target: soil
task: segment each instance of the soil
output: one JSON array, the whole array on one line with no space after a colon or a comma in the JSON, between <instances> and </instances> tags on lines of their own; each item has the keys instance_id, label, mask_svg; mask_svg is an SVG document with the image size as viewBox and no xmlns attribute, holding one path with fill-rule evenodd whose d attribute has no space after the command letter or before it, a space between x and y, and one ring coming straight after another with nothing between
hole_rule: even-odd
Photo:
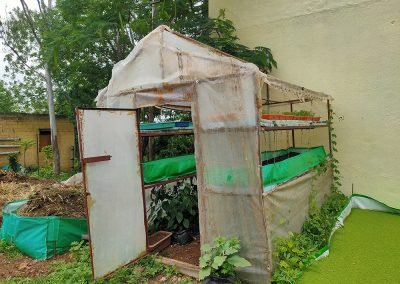
<instances>
[{"instance_id":1,"label":"soil","mask_svg":"<svg viewBox=\"0 0 400 284\"><path fill-rule=\"evenodd\" d=\"M54 180L41 180L9 171L0 171L0 223L1 225L2 214L1 210L6 203L11 201L25 199L31 199L25 207L20 211L21 215L32 216L57 216L80 217L85 217L82 189L81 187L70 187Z\"/></svg>"},{"instance_id":2,"label":"soil","mask_svg":"<svg viewBox=\"0 0 400 284\"><path fill-rule=\"evenodd\" d=\"M264 165L277 163L290 158L300 155L300 153L293 152L289 152L288 154L283 155L263 161L262 163L263 167Z\"/></svg>"},{"instance_id":3,"label":"soil","mask_svg":"<svg viewBox=\"0 0 400 284\"><path fill-rule=\"evenodd\" d=\"M0 279L10 278L15 277L34 277L43 276L49 274L52 270L52 264L57 261L63 260L65 261L69 261L72 255L69 253L61 255L55 257L50 260L42 261L32 259L26 256L21 256L15 259L11 259L7 258L4 254L0 253Z\"/></svg>"},{"instance_id":4,"label":"soil","mask_svg":"<svg viewBox=\"0 0 400 284\"><path fill-rule=\"evenodd\" d=\"M149 237L149 241L150 245L154 245L155 244L159 241L163 239L166 235L165 233L156 233L150 236Z\"/></svg>"},{"instance_id":5,"label":"soil","mask_svg":"<svg viewBox=\"0 0 400 284\"><path fill-rule=\"evenodd\" d=\"M81 217L85 217L84 208L84 203L82 190L73 188L63 188L46 187L35 190L29 197L29 201L18 211L18 215L29 216L48 216Z\"/></svg>"},{"instance_id":6,"label":"soil","mask_svg":"<svg viewBox=\"0 0 400 284\"><path fill-rule=\"evenodd\" d=\"M188 244L185 245L173 244L161 252L160 255L169 258L184 262L198 266L199 264L199 259L201 255L200 250L200 240L199 236L196 236L192 242Z\"/></svg>"}]
</instances>

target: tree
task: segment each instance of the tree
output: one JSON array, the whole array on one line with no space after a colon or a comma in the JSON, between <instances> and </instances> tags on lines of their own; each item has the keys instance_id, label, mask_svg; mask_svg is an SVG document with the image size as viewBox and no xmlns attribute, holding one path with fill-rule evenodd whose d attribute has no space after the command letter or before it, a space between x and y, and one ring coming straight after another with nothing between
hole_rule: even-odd
<instances>
[{"instance_id":1,"label":"tree","mask_svg":"<svg viewBox=\"0 0 400 284\"><path fill-rule=\"evenodd\" d=\"M0 80L0 112L14 112L18 110L18 108L15 99L12 95L12 94L6 87L3 81Z\"/></svg>"},{"instance_id":2,"label":"tree","mask_svg":"<svg viewBox=\"0 0 400 284\"><path fill-rule=\"evenodd\" d=\"M46 89L47 100L51 134L51 140L53 151L53 171L57 176L60 172L60 162L57 137L57 130L55 113L53 84L48 57L46 55L45 41L46 33L52 28L51 21L53 15L52 8L52 1L49 0L47 6L41 0L37 1L39 12L34 11L30 9L24 0L20 0L22 9L16 8L9 15L7 22L1 24L0 37L4 43L11 51L6 58L14 72L22 71L26 78L30 76L30 81L39 85L43 82ZM35 78L40 80L32 79Z\"/></svg>"}]
</instances>

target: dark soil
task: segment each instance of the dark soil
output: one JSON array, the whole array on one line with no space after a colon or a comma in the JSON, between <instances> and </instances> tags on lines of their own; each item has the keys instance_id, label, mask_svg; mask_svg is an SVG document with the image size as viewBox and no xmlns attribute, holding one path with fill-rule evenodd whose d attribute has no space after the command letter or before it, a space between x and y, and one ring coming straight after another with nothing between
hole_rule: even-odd
<instances>
[{"instance_id":1,"label":"dark soil","mask_svg":"<svg viewBox=\"0 0 400 284\"><path fill-rule=\"evenodd\" d=\"M62 260L67 261L71 261L71 254L69 253L61 255L55 257L50 260L42 261L32 259L26 256L21 256L15 259L11 259L7 258L4 254L0 253L0 282L2 282L1 279L16 277L36 277L43 276L49 274L52 270L52 265L54 262Z\"/></svg>"},{"instance_id":2,"label":"dark soil","mask_svg":"<svg viewBox=\"0 0 400 284\"><path fill-rule=\"evenodd\" d=\"M283 155L263 161L262 163L263 167L264 165L277 163L290 158L300 155L300 153L293 152L289 152L288 154Z\"/></svg>"},{"instance_id":3,"label":"dark soil","mask_svg":"<svg viewBox=\"0 0 400 284\"><path fill-rule=\"evenodd\" d=\"M29 197L29 201L18 211L18 215L29 216L53 216L76 217L85 217L83 194L82 189L68 188L60 188L48 187L46 188L41 188L37 190Z\"/></svg>"},{"instance_id":4,"label":"dark soil","mask_svg":"<svg viewBox=\"0 0 400 284\"><path fill-rule=\"evenodd\" d=\"M198 266L199 264L199 259L201 255L200 250L200 240L199 236L196 236L192 242L188 244L185 245L173 244L161 252L160 255L169 258L184 262Z\"/></svg>"}]
</instances>

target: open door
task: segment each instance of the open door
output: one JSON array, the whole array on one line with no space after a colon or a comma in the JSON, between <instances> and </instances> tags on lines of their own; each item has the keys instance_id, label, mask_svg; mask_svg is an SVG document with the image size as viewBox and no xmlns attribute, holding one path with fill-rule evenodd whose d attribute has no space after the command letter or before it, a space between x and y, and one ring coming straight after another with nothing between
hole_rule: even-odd
<instances>
[{"instance_id":1,"label":"open door","mask_svg":"<svg viewBox=\"0 0 400 284\"><path fill-rule=\"evenodd\" d=\"M134 110L94 109L77 109L76 113L77 117L80 151L86 198L93 277L97 278L105 276L120 267L133 261L146 254L147 240L146 219L141 168L141 160L139 143L138 113Z\"/></svg>"}]
</instances>

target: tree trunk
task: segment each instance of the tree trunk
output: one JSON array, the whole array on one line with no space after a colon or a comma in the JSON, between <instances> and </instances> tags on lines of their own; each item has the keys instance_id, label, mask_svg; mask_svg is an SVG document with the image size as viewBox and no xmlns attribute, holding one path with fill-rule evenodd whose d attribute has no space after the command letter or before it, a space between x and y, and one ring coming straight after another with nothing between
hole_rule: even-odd
<instances>
[{"instance_id":1,"label":"tree trunk","mask_svg":"<svg viewBox=\"0 0 400 284\"><path fill-rule=\"evenodd\" d=\"M46 90L48 101L49 116L51 133L51 139L53 154L53 171L55 175L59 175L60 173L60 159L58 146L57 135L57 131L55 111L54 105L53 90L52 81L47 62L45 65L45 74Z\"/></svg>"}]
</instances>

